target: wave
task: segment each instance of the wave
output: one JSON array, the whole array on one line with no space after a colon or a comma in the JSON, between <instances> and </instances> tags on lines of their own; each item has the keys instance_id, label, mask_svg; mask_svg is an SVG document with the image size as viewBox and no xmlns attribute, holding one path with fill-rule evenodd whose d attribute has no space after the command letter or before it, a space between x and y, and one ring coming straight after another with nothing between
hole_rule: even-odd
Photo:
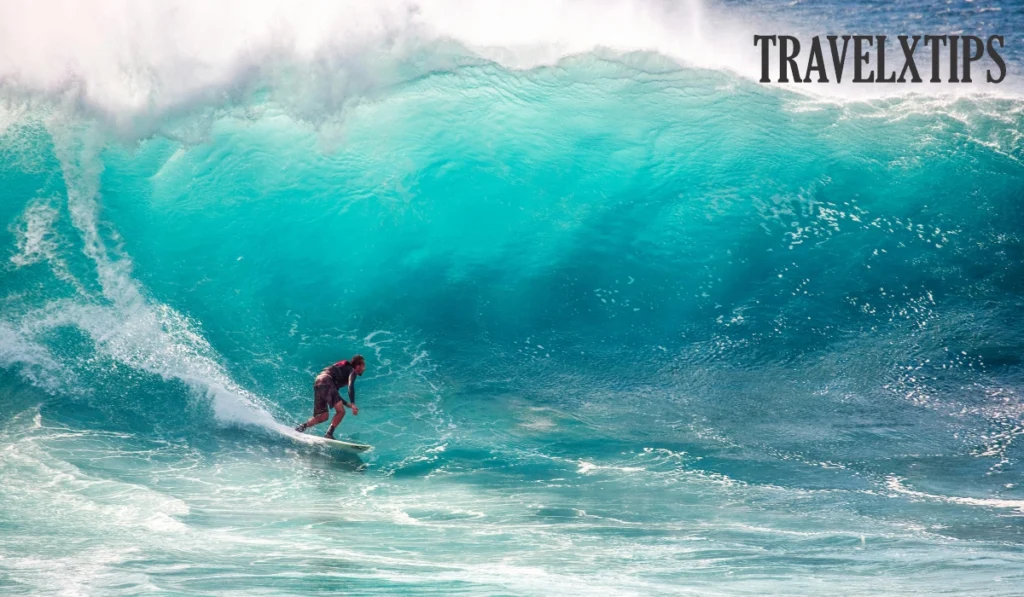
<instances>
[{"instance_id":1,"label":"wave","mask_svg":"<svg viewBox=\"0 0 1024 597\"><path fill-rule=\"evenodd\" d=\"M682 66L657 54L594 53L563 58L553 67L516 70L481 60L407 79L335 112L312 99L302 111L274 91L176 114L152 112L149 133L141 139L80 107L33 101L7 104L0 144L4 259L0 362L20 380L5 379L5 392L22 393L18 382L41 389L42 406L68 403L58 419L68 426L211 443L206 430L237 426L275 431L308 415L310 379L323 364L364 351L372 368L361 382L372 406L360 414L355 439L387 446L370 457L385 475L398 479L468 475L467 471L555 460L570 474L600 480L632 475L664 483L704 477L742 488L778 487L780 492L839 491L858 496L890 495L890 477L914 487L959 487L969 479L979 500L1016 500L1000 478L1019 466L1021 329L1015 316L1022 277L1020 251L1024 103L1016 98L911 96L852 102L802 96L761 86L727 72ZM700 459L700 476L675 474L698 461L671 460L668 474L641 475L632 455L646 448ZM922 468L923 454L960 467Z\"/></svg>"},{"instance_id":2,"label":"wave","mask_svg":"<svg viewBox=\"0 0 1024 597\"><path fill-rule=\"evenodd\" d=\"M208 395L219 420L272 426L272 417L250 394L231 381L213 351L192 322L168 306L150 301L132 276L133 260L119 248L109 248L99 229L99 181L102 165L95 142L101 138L87 128L78 132L73 125L51 127L52 147L60 165L67 196L66 213L99 286L95 293L73 275L59 254L58 211L48 199L30 201L21 218L24 225L15 229L18 250L9 260L16 269L45 261L58 280L72 284L77 293L74 299L47 298L45 306L24 312L16 323L6 323L5 351L7 364L30 365L31 380L51 391L67 391L63 388L76 383L74 365L58 364L39 338L46 338L51 332L71 328L89 336L95 351L89 360L105 359L170 380L179 380Z\"/></svg>"},{"instance_id":3,"label":"wave","mask_svg":"<svg viewBox=\"0 0 1024 597\"><path fill-rule=\"evenodd\" d=\"M185 3L160 5L114 2L86 7L38 4L29 9L19 4L8 5L3 14L2 55L11 57L0 64L0 80L17 89L43 92L78 102L117 119L134 114L178 112L181 106L214 103L252 87L257 80L276 80L280 94L305 103L321 97L326 105L474 59L498 60L504 64L522 68L555 63L563 57L606 47L619 51L658 51L694 63L719 64L727 59L720 50L707 52L701 25L703 10L699 2L689 1L676 6L612 0L597 7L577 1L524 3L511 10L501 3L477 3L470 7L447 0L419 2L393 0L369 5L353 2L227 2L214 9ZM57 9L68 16L57 23L50 17Z\"/></svg>"},{"instance_id":4,"label":"wave","mask_svg":"<svg viewBox=\"0 0 1024 597\"><path fill-rule=\"evenodd\" d=\"M185 3L129 3L112 0L86 7L57 1L9 4L0 10L0 80L6 104L41 101L99 116L129 137L146 136L170 117L245 103L268 94L295 114L310 120L347 109L353 104L387 95L391 88L437 72L449 72L467 65L495 64L512 70L559 66L563 60L590 55L626 56L639 53L657 55L679 67L722 71L751 81L759 76L760 58L751 43L753 32L802 30L820 35L823 25L808 17L795 23L763 6L685 0L671 3L640 0L521 2L513 8L501 2L478 2L468 6L454 0L391 0L377 3L305 1L224 2L214 8ZM850 86L840 85L793 86L786 91L834 98L864 98L907 93L943 94L953 97L983 93L1015 94L1012 81L1005 85ZM877 20L850 24L882 34L897 26L893 15L864 12ZM986 21L965 8L960 15L970 23ZM901 24L917 26L922 22L911 19ZM66 15L62 20L51 19L56 12Z\"/></svg>"},{"instance_id":5,"label":"wave","mask_svg":"<svg viewBox=\"0 0 1024 597\"><path fill-rule=\"evenodd\" d=\"M585 585L616 593L675 592L684 583L725 594L815 592L826 556L831 580L863 595L957 586L973 594L999 594L986 561L1019 569L1019 472L1024 409L1021 328L1024 102L1015 97L910 95L863 101L813 97L759 85L726 69L685 66L664 51L582 50L537 68L510 68L508 38L488 58L468 41L402 44L432 13L410 13L383 60L337 58L356 75L334 87L332 55L316 46L338 28L319 11L303 23L322 27L303 58L266 52L255 75L227 58L274 5L261 3L209 59L218 64L179 87L172 80L193 48L187 44L153 63L156 34L124 72L160 66L126 96L121 70L109 78L8 80L0 107L0 371L0 520L19 549L3 556L17 588L96 593L123 591L217 592L227 573L297 593L321 591L332 552L377 568L329 568L365 593L454 586L466 592L539 594ZM360 415L346 418L340 435L375 446L362 460L343 461L274 436L310 414L310 383L321 366L357 352L366 355L370 370L358 381ZM496 580L486 574L498 557L510 565ZM578 10L567 3L529 6L536 11ZM394 5L341 8L370 16ZM538 38L563 35L561 15ZM905 584L889 586L898 559ZM160 21L194 18L188 7ZM481 47L495 34L480 26Z\"/></svg>"}]
</instances>

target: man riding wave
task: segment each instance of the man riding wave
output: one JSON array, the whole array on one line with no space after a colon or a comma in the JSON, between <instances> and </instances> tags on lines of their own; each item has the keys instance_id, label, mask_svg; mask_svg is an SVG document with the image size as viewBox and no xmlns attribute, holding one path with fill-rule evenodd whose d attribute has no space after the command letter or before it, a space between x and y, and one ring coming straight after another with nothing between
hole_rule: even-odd
<instances>
[{"instance_id":1,"label":"man riding wave","mask_svg":"<svg viewBox=\"0 0 1024 597\"><path fill-rule=\"evenodd\" d=\"M356 378L364 373L366 367L364 357L360 355L354 355L351 360L343 360L327 367L318 374L314 381L314 397L313 416L308 420L295 428L297 432L302 432L327 420L330 408L334 408L336 413L324 438L334 439L334 432L345 416L345 407L349 407L354 416L358 415L358 409L355 403L355 384ZM348 402L342 398L338 390L343 387L348 387Z\"/></svg>"}]
</instances>

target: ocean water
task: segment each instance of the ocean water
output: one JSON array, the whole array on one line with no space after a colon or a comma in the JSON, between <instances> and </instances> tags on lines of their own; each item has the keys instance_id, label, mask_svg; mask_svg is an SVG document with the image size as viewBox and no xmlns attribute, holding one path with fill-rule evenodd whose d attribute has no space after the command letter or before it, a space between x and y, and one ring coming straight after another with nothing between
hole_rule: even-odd
<instances>
[{"instance_id":1,"label":"ocean water","mask_svg":"<svg viewBox=\"0 0 1024 597\"><path fill-rule=\"evenodd\" d=\"M1022 12L1015 2L730 2L319 3L126 4L9 3L0 9L0 594L9 595L1024 595L1024 362L1024 99L1018 85ZM752 32L1006 34L1010 77L998 86L797 89L759 84ZM369 363L358 385L359 416L346 416L338 435L375 446L358 457L297 445L279 431L310 416L315 372L358 351Z\"/></svg>"}]
</instances>

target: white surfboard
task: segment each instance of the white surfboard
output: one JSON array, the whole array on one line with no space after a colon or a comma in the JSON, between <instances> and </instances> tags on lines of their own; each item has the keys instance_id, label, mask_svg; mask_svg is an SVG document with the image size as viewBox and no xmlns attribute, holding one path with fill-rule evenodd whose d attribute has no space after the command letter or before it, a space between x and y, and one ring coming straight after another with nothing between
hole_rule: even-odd
<instances>
[{"instance_id":1,"label":"white surfboard","mask_svg":"<svg viewBox=\"0 0 1024 597\"><path fill-rule=\"evenodd\" d=\"M338 449L355 452L363 452L372 449L372 446L366 444L362 444L338 440L334 440L323 437L315 436L310 436L314 444L320 445L324 445L333 449Z\"/></svg>"},{"instance_id":2,"label":"white surfboard","mask_svg":"<svg viewBox=\"0 0 1024 597\"><path fill-rule=\"evenodd\" d=\"M298 432L281 424L278 429L285 435L298 442L303 444L359 453L373 449L370 445L325 438L322 436Z\"/></svg>"}]
</instances>

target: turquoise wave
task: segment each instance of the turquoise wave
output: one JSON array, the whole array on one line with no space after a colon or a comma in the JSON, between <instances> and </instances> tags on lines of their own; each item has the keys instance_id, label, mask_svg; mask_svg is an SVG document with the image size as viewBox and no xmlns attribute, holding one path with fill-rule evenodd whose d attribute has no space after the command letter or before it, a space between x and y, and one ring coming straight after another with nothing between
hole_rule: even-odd
<instances>
[{"instance_id":1,"label":"turquoise wave","mask_svg":"<svg viewBox=\"0 0 1024 597\"><path fill-rule=\"evenodd\" d=\"M354 592L675 594L683 584L711 594L811 594L836 581L850 594L904 594L957 586L973 594L1009 594L984 561L999 561L1006 586L1021 574L1020 473L1023 244L1024 102L1011 96L903 97L855 102L806 97L713 71L674 66L656 56L587 54L524 72L479 63L430 73L333 109L299 109L273 87L216 110L168 115L144 139L126 139L103 119L44 102L8 103L0 145L0 245L5 246L0 315L1 527L12 541L0 542L0 584L18 592L71 590L107 595L121 587L157 594L232 593L259 587L281 594L324 592L341 581ZM359 381L360 416L346 418L340 434L376 445L361 461L299 449L275 431L308 417L315 371L359 351L368 357L370 371Z\"/></svg>"}]
</instances>

